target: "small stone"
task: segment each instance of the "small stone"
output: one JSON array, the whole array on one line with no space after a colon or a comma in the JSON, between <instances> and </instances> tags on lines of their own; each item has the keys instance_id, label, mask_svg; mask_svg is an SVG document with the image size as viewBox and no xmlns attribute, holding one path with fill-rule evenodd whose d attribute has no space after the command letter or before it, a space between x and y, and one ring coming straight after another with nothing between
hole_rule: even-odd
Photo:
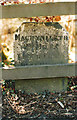
<instances>
[{"instance_id":1,"label":"small stone","mask_svg":"<svg viewBox=\"0 0 77 120\"><path fill-rule=\"evenodd\" d=\"M45 98L45 95L42 95L43 98Z\"/></svg>"},{"instance_id":2,"label":"small stone","mask_svg":"<svg viewBox=\"0 0 77 120\"><path fill-rule=\"evenodd\" d=\"M73 113L62 113L65 115L69 116L73 115Z\"/></svg>"},{"instance_id":3,"label":"small stone","mask_svg":"<svg viewBox=\"0 0 77 120\"><path fill-rule=\"evenodd\" d=\"M72 97L72 94L68 94L69 97Z\"/></svg>"}]
</instances>

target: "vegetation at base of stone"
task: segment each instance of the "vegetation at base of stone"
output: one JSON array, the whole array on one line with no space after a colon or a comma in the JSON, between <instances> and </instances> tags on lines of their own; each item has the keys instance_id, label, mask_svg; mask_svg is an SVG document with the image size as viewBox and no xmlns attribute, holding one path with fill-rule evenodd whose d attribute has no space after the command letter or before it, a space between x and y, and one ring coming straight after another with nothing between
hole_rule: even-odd
<instances>
[{"instance_id":1,"label":"vegetation at base of stone","mask_svg":"<svg viewBox=\"0 0 77 120\"><path fill-rule=\"evenodd\" d=\"M8 81L3 80L2 85L2 94L4 97L7 93L8 92L10 91L10 94L13 94L15 91L15 81L13 80L6 80Z\"/></svg>"},{"instance_id":2,"label":"vegetation at base of stone","mask_svg":"<svg viewBox=\"0 0 77 120\"><path fill-rule=\"evenodd\" d=\"M11 67L9 66L14 66L14 62L13 58L10 57L6 54L10 51L6 44L2 44L4 45L0 45L0 63L1 65L0 66L5 67L6 66Z\"/></svg>"},{"instance_id":3,"label":"vegetation at base of stone","mask_svg":"<svg viewBox=\"0 0 77 120\"><path fill-rule=\"evenodd\" d=\"M77 76L75 77L68 77L68 85L67 89L68 91L71 90L75 89L73 90L77 89Z\"/></svg>"},{"instance_id":4,"label":"vegetation at base of stone","mask_svg":"<svg viewBox=\"0 0 77 120\"><path fill-rule=\"evenodd\" d=\"M2 50L2 67L5 67L5 65L10 66L8 65L13 66L14 64L14 59L13 61L11 57L9 61L8 58Z\"/></svg>"}]
</instances>

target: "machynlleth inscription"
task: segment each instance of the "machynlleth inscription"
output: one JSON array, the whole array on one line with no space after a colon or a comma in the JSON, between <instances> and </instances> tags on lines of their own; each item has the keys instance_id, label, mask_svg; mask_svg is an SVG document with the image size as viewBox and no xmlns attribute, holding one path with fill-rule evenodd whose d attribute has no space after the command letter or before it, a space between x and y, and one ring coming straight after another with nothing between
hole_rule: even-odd
<instances>
[{"instance_id":1,"label":"machynlleth inscription","mask_svg":"<svg viewBox=\"0 0 77 120\"><path fill-rule=\"evenodd\" d=\"M66 30L58 23L23 23L16 31L14 34L14 49L15 65L18 66L35 65L43 65L58 64L67 63L68 61L68 34Z\"/></svg>"}]
</instances>

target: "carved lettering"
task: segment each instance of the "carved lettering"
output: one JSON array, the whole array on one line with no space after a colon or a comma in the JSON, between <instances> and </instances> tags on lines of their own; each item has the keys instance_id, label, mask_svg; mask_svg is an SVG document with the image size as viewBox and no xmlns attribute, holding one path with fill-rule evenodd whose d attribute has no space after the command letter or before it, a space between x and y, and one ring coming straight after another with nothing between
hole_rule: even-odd
<instances>
[{"instance_id":1,"label":"carved lettering","mask_svg":"<svg viewBox=\"0 0 77 120\"><path fill-rule=\"evenodd\" d=\"M23 24L24 28L23 30L21 25L21 29L18 30L18 34L16 31L15 36L15 61L16 65L30 65L51 64L66 63L68 59L67 52L68 54L67 50L68 46L68 37L66 32L61 30L62 29L57 30L53 25L47 26L44 24L37 23L39 24L33 23L27 23ZM56 25L58 24L54 23L52 23Z\"/></svg>"}]
</instances>

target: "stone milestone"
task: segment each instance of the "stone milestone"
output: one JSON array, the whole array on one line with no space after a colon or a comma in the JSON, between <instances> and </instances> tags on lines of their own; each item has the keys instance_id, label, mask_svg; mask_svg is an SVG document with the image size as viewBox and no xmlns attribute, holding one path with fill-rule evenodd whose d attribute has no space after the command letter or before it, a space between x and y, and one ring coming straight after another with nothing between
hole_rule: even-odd
<instances>
[{"instance_id":1,"label":"stone milestone","mask_svg":"<svg viewBox=\"0 0 77 120\"><path fill-rule=\"evenodd\" d=\"M22 23L22 25L18 28L14 34L14 51L15 65L18 66L36 65L44 65L59 64L68 63L68 34L66 30L58 23L50 23L52 22L46 23L30 23L24 22L26 23Z\"/></svg>"}]
</instances>

